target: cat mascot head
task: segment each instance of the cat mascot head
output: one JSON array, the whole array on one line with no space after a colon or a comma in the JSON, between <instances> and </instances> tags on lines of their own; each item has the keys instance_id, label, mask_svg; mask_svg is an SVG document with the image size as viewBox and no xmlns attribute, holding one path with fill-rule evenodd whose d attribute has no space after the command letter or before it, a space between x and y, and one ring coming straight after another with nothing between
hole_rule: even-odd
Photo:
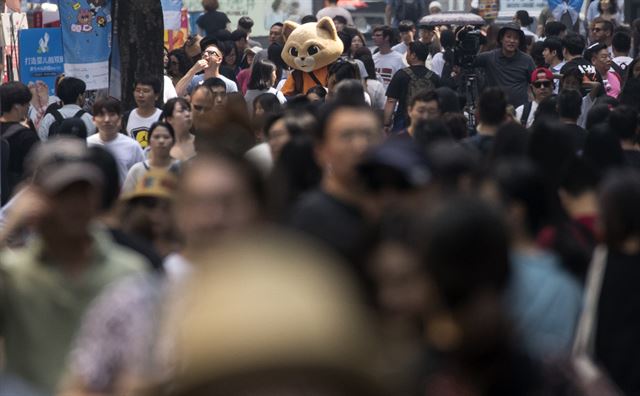
<instances>
[{"instance_id":1,"label":"cat mascot head","mask_svg":"<svg viewBox=\"0 0 640 396\"><path fill-rule=\"evenodd\" d=\"M344 50L344 46L342 42L338 37L336 28L331 18L327 17L323 17L317 22L312 22L301 25L287 20L284 24L283 35L286 41L281 54L282 58L287 65L293 68L307 73L324 67L336 61L340 56Z\"/></svg>"}]
</instances>

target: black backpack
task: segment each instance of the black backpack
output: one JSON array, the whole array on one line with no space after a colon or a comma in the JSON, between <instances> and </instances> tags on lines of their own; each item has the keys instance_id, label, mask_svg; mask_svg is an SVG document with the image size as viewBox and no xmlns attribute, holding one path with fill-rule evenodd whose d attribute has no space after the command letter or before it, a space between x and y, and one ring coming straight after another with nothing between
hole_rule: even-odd
<instances>
[{"instance_id":1,"label":"black backpack","mask_svg":"<svg viewBox=\"0 0 640 396\"><path fill-rule=\"evenodd\" d=\"M426 74L422 77L418 77L415 73L410 67L402 69L409 77L410 79L407 90L406 101L407 106L410 102L412 97L421 91L426 90L431 91L437 88L433 81L431 79L434 73L430 70L427 69Z\"/></svg>"},{"instance_id":2,"label":"black backpack","mask_svg":"<svg viewBox=\"0 0 640 396\"><path fill-rule=\"evenodd\" d=\"M48 136L49 138L60 135L62 130L62 125L65 119L62 115L57 109L53 109L50 113L54 116L55 120L49 127ZM87 112L83 110L80 110L74 114L71 118L80 118Z\"/></svg>"},{"instance_id":3,"label":"black backpack","mask_svg":"<svg viewBox=\"0 0 640 396\"><path fill-rule=\"evenodd\" d=\"M0 140L0 202L2 206L7 203L12 193L11 189L19 180L21 176L9 171L9 164L11 152L11 146L9 140L15 134L25 129L21 124L15 123L10 126L2 136Z\"/></svg>"}]
</instances>

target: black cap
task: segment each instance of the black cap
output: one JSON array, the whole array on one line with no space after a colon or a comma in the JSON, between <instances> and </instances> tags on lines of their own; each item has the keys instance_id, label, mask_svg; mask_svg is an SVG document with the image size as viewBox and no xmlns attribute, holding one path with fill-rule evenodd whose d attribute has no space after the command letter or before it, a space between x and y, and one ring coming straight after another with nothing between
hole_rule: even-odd
<instances>
[{"instance_id":1,"label":"black cap","mask_svg":"<svg viewBox=\"0 0 640 396\"><path fill-rule=\"evenodd\" d=\"M525 38L525 37L524 33L518 24L514 22L510 22L501 27L498 33L498 43L501 43L503 37L507 30L510 30L518 32L520 40L520 45L524 44Z\"/></svg>"}]
</instances>

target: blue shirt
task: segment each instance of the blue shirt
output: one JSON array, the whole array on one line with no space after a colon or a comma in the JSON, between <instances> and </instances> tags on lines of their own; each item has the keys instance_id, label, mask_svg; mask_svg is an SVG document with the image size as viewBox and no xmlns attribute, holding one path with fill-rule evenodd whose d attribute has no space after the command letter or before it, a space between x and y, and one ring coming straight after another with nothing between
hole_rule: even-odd
<instances>
[{"instance_id":1,"label":"blue shirt","mask_svg":"<svg viewBox=\"0 0 640 396\"><path fill-rule=\"evenodd\" d=\"M532 356L541 357L556 356L569 353L578 319L582 306L582 286L568 273L561 266L556 256L546 251L539 251L531 253L514 252L511 257L511 265L512 273L505 297L506 306L514 326L526 349Z\"/></svg>"},{"instance_id":2,"label":"blue shirt","mask_svg":"<svg viewBox=\"0 0 640 396\"><path fill-rule=\"evenodd\" d=\"M198 85L201 85L204 81L204 74L200 74L193 77L187 88L187 92L190 96L192 92ZM227 78L220 74L217 78L221 79L225 83L226 87L226 93L234 92L238 92L236 83Z\"/></svg>"}]
</instances>

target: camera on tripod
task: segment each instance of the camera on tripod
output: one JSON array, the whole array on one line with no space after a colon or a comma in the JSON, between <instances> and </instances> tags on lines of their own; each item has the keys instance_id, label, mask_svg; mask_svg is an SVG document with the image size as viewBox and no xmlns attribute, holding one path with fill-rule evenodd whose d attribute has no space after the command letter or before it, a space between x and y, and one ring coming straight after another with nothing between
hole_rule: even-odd
<instances>
[{"instance_id":1,"label":"camera on tripod","mask_svg":"<svg viewBox=\"0 0 640 396\"><path fill-rule=\"evenodd\" d=\"M477 26L468 25L458 29L456 36L456 44L453 50L453 60L455 65L460 67L463 69L471 69L482 44L486 41L486 38L482 32Z\"/></svg>"}]
</instances>

